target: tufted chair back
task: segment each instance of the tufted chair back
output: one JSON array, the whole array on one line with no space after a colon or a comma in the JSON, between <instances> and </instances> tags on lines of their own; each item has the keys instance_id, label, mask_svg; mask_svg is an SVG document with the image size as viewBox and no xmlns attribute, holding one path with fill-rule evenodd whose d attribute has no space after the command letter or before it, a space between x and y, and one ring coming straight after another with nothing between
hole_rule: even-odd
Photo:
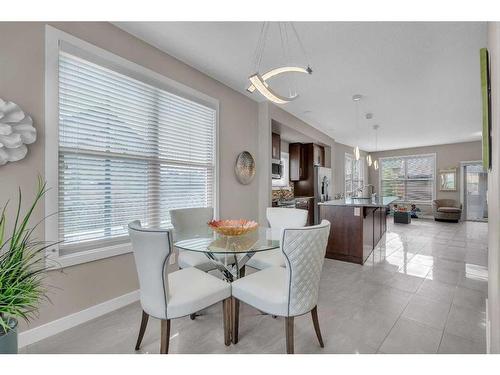
<instances>
[{"instance_id":1,"label":"tufted chair back","mask_svg":"<svg viewBox=\"0 0 500 375\"><path fill-rule=\"evenodd\" d=\"M283 229L282 238L282 251L284 255L287 272L287 290L288 316L296 316L309 312L317 304L320 278L326 250L327 242L330 231L330 222L324 219L319 225L301 228L287 228Z\"/></svg>"},{"instance_id":2,"label":"tufted chair back","mask_svg":"<svg viewBox=\"0 0 500 375\"><path fill-rule=\"evenodd\" d=\"M192 208L174 209L170 210L171 221L174 228L175 241L179 241L193 235L209 233L209 229L207 225L213 218L214 211L212 207L200 207L196 208Z\"/></svg>"},{"instance_id":3,"label":"tufted chair back","mask_svg":"<svg viewBox=\"0 0 500 375\"><path fill-rule=\"evenodd\" d=\"M132 221L128 226L140 287L140 297L142 308L147 314L159 319L167 319L168 291L168 282L167 271L168 259L172 250L172 238L170 230L150 229L142 228L140 220Z\"/></svg>"},{"instance_id":4,"label":"tufted chair back","mask_svg":"<svg viewBox=\"0 0 500 375\"><path fill-rule=\"evenodd\" d=\"M307 222L308 212L307 210L291 208L268 207L266 211L266 217L270 225L273 239L280 239L281 230L284 228L293 228L304 227Z\"/></svg>"}]
</instances>

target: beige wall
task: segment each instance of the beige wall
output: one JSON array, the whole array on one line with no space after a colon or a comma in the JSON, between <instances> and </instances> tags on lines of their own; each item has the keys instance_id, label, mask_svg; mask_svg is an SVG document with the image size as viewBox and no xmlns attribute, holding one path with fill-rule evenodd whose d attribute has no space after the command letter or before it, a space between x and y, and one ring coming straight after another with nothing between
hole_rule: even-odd
<instances>
[{"instance_id":1,"label":"beige wall","mask_svg":"<svg viewBox=\"0 0 500 375\"><path fill-rule=\"evenodd\" d=\"M403 149L394 150L372 153L373 160L383 157L425 154L436 153L436 174L441 169L457 167L457 178L459 178L459 169L461 161L476 161L482 159L482 147L480 141L471 142L451 144L423 147ZM460 202L460 193L458 188L456 192L441 192L437 187L436 195L437 199L454 199ZM377 193L379 192L379 171L375 171L373 168L369 168L370 183L374 185Z\"/></svg>"},{"instance_id":2,"label":"beige wall","mask_svg":"<svg viewBox=\"0 0 500 375\"><path fill-rule=\"evenodd\" d=\"M234 160L239 152L247 150L255 155L257 151L257 137L258 105L252 100L108 23L88 23L78 22L51 24L59 29L209 95L220 101L220 204L220 217L242 217L256 219L258 214L256 202L258 198L258 185L257 178L250 184L245 186L238 183L234 176ZM32 117L38 132L38 141L29 147L29 154L24 160L0 167L0 204L16 197L17 187L21 187L26 197L33 193L36 173L44 175L44 23L0 23L0 98L17 102ZM54 304L42 306L39 319L31 323L31 328L41 324L138 289L133 257L129 254L67 268L64 272L56 271L49 273L48 283L54 286L50 296ZM43 206L35 213L34 222L43 216Z\"/></svg>"},{"instance_id":3,"label":"beige wall","mask_svg":"<svg viewBox=\"0 0 500 375\"><path fill-rule=\"evenodd\" d=\"M489 349L491 353L500 353L500 236L500 169L500 107L499 103L500 97L500 23L496 22L491 22L488 26L488 47L490 55L492 102L492 168L488 177L488 201L489 215L488 224L489 228L488 251L488 308L487 315L489 318L489 329L490 345Z\"/></svg>"},{"instance_id":4,"label":"beige wall","mask_svg":"<svg viewBox=\"0 0 500 375\"><path fill-rule=\"evenodd\" d=\"M333 176L334 174L333 183L332 194L334 195L340 193L345 194L345 154L347 153L352 155L354 150L354 146L350 146L336 142L334 146L332 167L333 169ZM364 168L365 184L369 184L369 179L368 170L366 162L364 164ZM360 151L360 155L362 158L366 158L367 153L363 151Z\"/></svg>"}]
</instances>

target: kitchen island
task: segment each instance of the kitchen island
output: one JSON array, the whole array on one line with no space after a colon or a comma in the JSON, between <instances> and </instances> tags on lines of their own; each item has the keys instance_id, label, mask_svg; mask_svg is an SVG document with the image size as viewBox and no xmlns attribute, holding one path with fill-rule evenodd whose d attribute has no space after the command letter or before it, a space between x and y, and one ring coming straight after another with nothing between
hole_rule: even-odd
<instances>
[{"instance_id":1,"label":"kitchen island","mask_svg":"<svg viewBox=\"0 0 500 375\"><path fill-rule=\"evenodd\" d=\"M319 208L320 220L325 219L331 222L330 234L325 257L339 260L362 264L366 261L386 231L386 216L387 208L390 204L398 199L397 197L383 197L379 198L349 198L327 201L319 204Z\"/></svg>"}]
</instances>

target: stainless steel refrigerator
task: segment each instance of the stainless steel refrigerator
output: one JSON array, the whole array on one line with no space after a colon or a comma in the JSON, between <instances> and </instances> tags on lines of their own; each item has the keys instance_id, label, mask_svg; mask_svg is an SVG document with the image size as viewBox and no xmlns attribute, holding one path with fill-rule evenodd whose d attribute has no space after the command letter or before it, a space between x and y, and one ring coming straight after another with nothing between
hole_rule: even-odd
<instances>
[{"instance_id":1,"label":"stainless steel refrigerator","mask_svg":"<svg viewBox=\"0 0 500 375\"><path fill-rule=\"evenodd\" d=\"M318 203L326 201L331 200L332 182L332 169L318 166L314 166L314 225L319 224L320 220L319 215L319 208Z\"/></svg>"}]
</instances>

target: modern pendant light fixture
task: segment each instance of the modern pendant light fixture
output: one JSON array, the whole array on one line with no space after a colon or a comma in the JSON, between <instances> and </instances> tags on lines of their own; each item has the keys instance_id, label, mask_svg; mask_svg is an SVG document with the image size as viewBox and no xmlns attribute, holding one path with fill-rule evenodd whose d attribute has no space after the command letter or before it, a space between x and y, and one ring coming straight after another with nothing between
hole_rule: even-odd
<instances>
[{"instance_id":1,"label":"modern pendant light fixture","mask_svg":"<svg viewBox=\"0 0 500 375\"><path fill-rule=\"evenodd\" d=\"M292 23L278 23L278 25L284 61L282 67L275 68L263 74L260 73L261 64L269 31L269 27L270 23L265 22L262 27L261 32L255 54L255 73L249 77L250 84L246 91L252 93L256 90L267 99L272 102L278 104L284 104L296 99L299 95L290 88L290 92L289 96L283 96L274 91L269 85L268 80L279 75L287 73L295 73L312 74L312 70L308 62L306 68L298 66L291 65L289 60L290 58L291 42L290 44L289 34L293 34L307 62L307 56L301 41L295 28Z\"/></svg>"},{"instance_id":2,"label":"modern pendant light fixture","mask_svg":"<svg viewBox=\"0 0 500 375\"><path fill-rule=\"evenodd\" d=\"M353 94L352 100L354 101L355 105L355 134L357 137L359 128L358 126L359 108L359 103L362 97L362 95L358 94L354 95ZM360 150L358 145L357 144L354 148L354 154L355 160L359 160L360 158Z\"/></svg>"},{"instance_id":3,"label":"modern pendant light fixture","mask_svg":"<svg viewBox=\"0 0 500 375\"><path fill-rule=\"evenodd\" d=\"M375 152L377 152L378 148L378 133L379 125L373 125L373 129L375 130ZM379 167L378 160L374 160L373 163L374 170L378 170Z\"/></svg>"},{"instance_id":4,"label":"modern pendant light fixture","mask_svg":"<svg viewBox=\"0 0 500 375\"><path fill-rule=\"evenodd\" d=\"M370 154L366 156L367 165L370 167L372 164L372 159Z\"/></svg>"}]
</instances>

